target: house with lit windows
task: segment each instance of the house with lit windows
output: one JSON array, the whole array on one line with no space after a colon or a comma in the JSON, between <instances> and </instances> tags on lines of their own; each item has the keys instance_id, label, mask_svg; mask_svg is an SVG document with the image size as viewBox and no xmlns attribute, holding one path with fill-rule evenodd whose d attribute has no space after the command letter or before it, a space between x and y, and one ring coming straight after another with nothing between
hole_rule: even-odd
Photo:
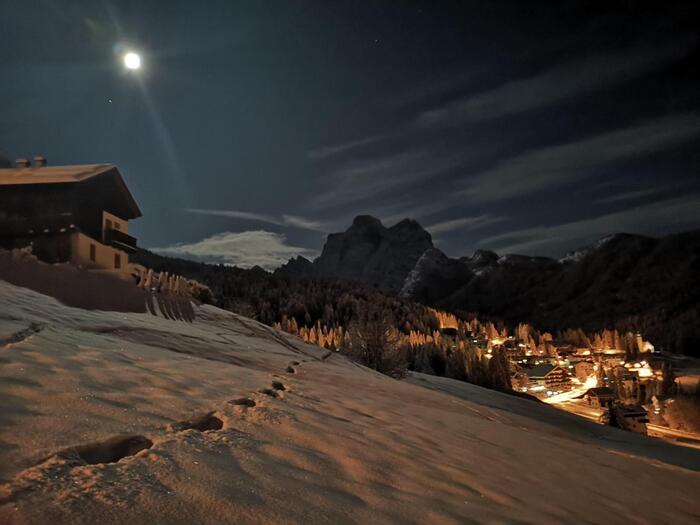
<instances>
[{"instance_id":1,"label":"house with lit windows","mask_svg":"<svg viewBox=\"0 0 700 525\"><path fill-rule=\"evenodd\" d=\"M536 391L540 390L557 391L568 391L571 387L571 378L568 372L560 366L542 363L522 368L527 377L530 390Z\"/></svg>"},{"instance_id":2,"label":"house with lit windows","mask_svg":"<svg viewBox=\"0 0 700 525\"><path fill-rule=\"evenodd\" d=\"M141 217L141 212L116 166L107 164L60 166L48 166L44 157L35 157L32 162L20 158L14 167L0 169L0 248L8 249L30 247L37 259L50 263L68 262L87 269L105 270L128 275L128 254L136 250L136 239L129 234L129 221Z\"/></svg>"}]
</instances>

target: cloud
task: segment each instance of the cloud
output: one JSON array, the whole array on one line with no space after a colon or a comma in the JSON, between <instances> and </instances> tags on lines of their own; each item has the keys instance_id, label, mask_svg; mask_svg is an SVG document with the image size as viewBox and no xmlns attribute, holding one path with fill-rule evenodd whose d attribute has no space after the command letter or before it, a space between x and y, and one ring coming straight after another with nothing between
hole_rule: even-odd
<instances>
[{"instance_id":1,"label":"cloud","mask_svg":"<svg viewBox=\"0 0 700 525\"><path fill-rule=\"evenodd\" d=\"M561 254L565 251L590 243L608 234L622 232L647 234L659 231L659 225L663 225L663 232L695 227L700 223L700 195L692 195L684 197L666 200L588 219L550 226L538 226L504 233L483 239L476 244L486 246L504 253L548 254L553 255Z\"/></svg>"},{"instance_id":2,"label":"cloud","mask_svg":"<svg viewBox=\"0 0 700 525\"><path fill-rule=\"evenodd\" d=\"M446 171L458 167L464 160L464 155L440 156L424 151L409 151L385 157L364 159L347 163L327 177L329 189L317 195L313 199L312 204L319 207L326 207L368 199L390 189L397 189L401 186L418 182L427 182L433 177Z\"/></svg>"},{"instance_id":3,"label":"cloud","mask_svg":"<svg viewBox=\"0 0 700 525\"><path fill-rule=\"evenodd\" d=\"M329 227L327 223L298 216L290 215L282 215L282 219L285 225L318 232L325 232L329 231Z\"/></svg>"},{"instance_id":4,"label":"cloud","mask_svg":"<svg viewBox=\"0 0 700 525\"><path fill-rule=\"evenodd\" d=\"M165 255L190 258L205 262L233 265L245 268L249 268L257 265L265 269L270 270L278 267L297 255L302 255L306 257L314 257L318 251L300 247L287 245L285 235L261 230L236 233L226 232L217 234L193 243L175 245L157 248L151 248L152 251Z\"/></svg>"},{"instance_id":5,"label":"cloud","mask_svg":"<svg viewBox=\"0 0 700 525\"><path fill-rule=\"evenodd\" d=\"M490 214L484 214L478 216L461 218L438 223L425 227L432 235L463 229L474 230L505 220L505 217L494 216Z\"/></svg>"},{"instance_id":6,"label":"cloud","mask_svg":"<svg viewBox=\"0 0 700 525\"><path fill-rule=\"evenodd\" d=\"M268 224L283 225L283 222L273 216L255 213L232 210L204 209L184 208L186 212L191 213L229 218L249 220L270 223Z\"/></svg>"},{"instance_id":7,"label":"cloud","mask_svg":"<svg viewBox=\"0 0 700 525\"><path fill-rule=\"evenodd\" d=\"M649 196L658 192L658 190L654 188L649 188L645 189L635 190L618 194L605 197L597 200L596 203L612 203L625 202L638 199L644 197Z\"/></svg>"},{"instance_id":8,"label":"cloud","mask_svg":"<svg viewBox=\"0 0 700 525\"><path fill-rule=\"evenodd\" d=\"M451 125L499 118L552 105L588 92L626 82L654 70L664 63L683 56L695 41L677 42L673 45L655 49L648 47L630 49L614 55L594 56L554 68L537 75L510 81L492 90L453 101L443 106L421 113L416 120L417 124L423 126Z\"/></svg>"},{"instance_id":9,"label":"cloud","mask_svg":"<svg viewBox=\"0 0 700 525\"><path fill-rule=\"evenodd\" d=\"M335 145L317 148L309 151L307 155L310 160L320 160L335 156L361 147L380 142L392 136L388 134L382 134Z\"/></svg>"},{"instance_id":10,"label":"cloud","mask_svg":"<svg viewBox=\"0 0 700 525\"><path fill-rule=\"evenodd\" d=\"M284 214L279 217L271 215L262 214L232 210L200 209L186 208L184 211L197 214L262 222L278 226L291 227L320 232L328 232L328 226L323 222L297 216Z\"/></svg>"},{"instance_id":11,"label":"cloud","mask_svg":"<svg viewBox=\"0 0 700 525\"><path fill-rule=\"evenodd\" d=\"M403 86L403 91L392 93L391 98L383 102L384 106L394 110L400 110L408 106L424 103L437 97L443 97L463 91L478 77L488 73L487 69L484 65L475 70L473 64L468 71L454 70L448 71L441 75L438 70L432 74L425 80L414 85L409 85Z\"/></svg>"},{"instance_id":12,"label":"cloud","mask_svg":"<svg viewBox=\"0 0 700 525\"><path fill-rule=\"evenodd\" d=\"M691 113L673 115L636 126L622 129L574 142L537 149L504 161L492 168L464 182L463 194L478 198L483 201L493 201L530 194L599 175L599 169L607 167L612 163L646 155L660 151L700 136L700 117Z\"/></svg>"}]
</instances>

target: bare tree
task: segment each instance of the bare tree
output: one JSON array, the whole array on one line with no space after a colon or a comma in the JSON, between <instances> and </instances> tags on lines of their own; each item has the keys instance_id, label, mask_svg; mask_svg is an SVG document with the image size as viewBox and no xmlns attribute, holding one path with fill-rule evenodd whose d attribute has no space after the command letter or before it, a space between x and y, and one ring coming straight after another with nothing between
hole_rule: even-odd
<instances>
[{"instance_id":1,"label":"bare tree","mask_svg":"<svg viewBox=\"0 0 700 525\"><path fill-rule=\"evenodd\" d=\"M351 358L363 365L395 378L403 377L406 373L407 365L403 351L399 347L399 338L391 319L387 319L380 310L366 311L360 318L352 322L349 328L349 342L346 346L346 351Z\"/></svg>"}]
</instances>

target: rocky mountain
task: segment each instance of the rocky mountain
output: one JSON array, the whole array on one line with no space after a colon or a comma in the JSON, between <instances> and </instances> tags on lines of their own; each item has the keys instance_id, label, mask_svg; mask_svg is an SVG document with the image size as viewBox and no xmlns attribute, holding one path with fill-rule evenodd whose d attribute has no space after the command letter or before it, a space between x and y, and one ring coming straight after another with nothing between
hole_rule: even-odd
<instances>
[{"instance_id":1,"label":"rocky mountain","mask_svg":"<svg viewBox=\"0 0 700 525\"><path fill-rule=\"evenodd\" d=\"M285 265L278 269L275 273L278 276L286 276L298 278L310 278L314 277L314 266L312 262L304 257L300 255L289 260Z\"/></svg>"},{"instance_id":2,"label":"rocky mountain","mask_svg":"<svg viewBox=\"0 0 700 525\"><path fill-rule=\"evenodd\" d=\"M451 294L455 288L460 286L470 278L472 274L471 270L463 261L449 258L438 249L433 247L423 253L405 279L399 295L403 298L420 301L426 304L435 304Z\"/></svg>"},{"instance_id":3,"label":"rocky mountain","mask_svg":"<svg viewBox=\"0 0 700 525\"><path fill-rule=\"evenodd\" d=\"M434 249L430 234L415 221L406 219L389 228L385 227L378 219L367 215L362 215L355 218L350 228L346 232L330 234L320 256L308 265L296 258L275 272L278 276L333 278L357 281L391 293L399 293L403 287L407 277L426 250Z\"/></svg>"},{"instance_id":4,"label":"rocky mountain","mask_svg":"<svg viewBox=\"0 0 700 525\"><path fill-rule=\"evenodd\" d=\"M506 255L494 259L493 254L476 253L473 257L459 259L471 270L466 279L451 292L437 299L424 292L414 291L410 298L446 309L478 312L482 316L497 318L510 323L529 322L541 329L553 331L576 327L591 330L614 328L641 332L660 348L695 355L700 354L700 230L658 238L627 234L615 234L559 260L547 258ZM442 282L424 274L421 290L443 287Z\"/></svg>"},{"instance_id":5,"label":"rocky mountain","mask_svg":"<svg viewBox=\"0 0 700 525\"><path fill-rule=\"evenodd\" d=\"M278 270L278 274L290 277L327 277L359 281L405 298L448 310L472 312L509 323L528 322L543 330L555 331L579 327L585 330L600 330L604 328L639 331L662 348L695 355L700 354L700 230L658 238L627 234L610 235L591 245L558 259L509 254L499 256L495 252L478 250L470 257L450 258L433 246L430 235L417 222L407 219L388 229L372 216L358 216L346 232L329 235L321 256L312 262L297 259Z\"/></svg>"}]
</instances>

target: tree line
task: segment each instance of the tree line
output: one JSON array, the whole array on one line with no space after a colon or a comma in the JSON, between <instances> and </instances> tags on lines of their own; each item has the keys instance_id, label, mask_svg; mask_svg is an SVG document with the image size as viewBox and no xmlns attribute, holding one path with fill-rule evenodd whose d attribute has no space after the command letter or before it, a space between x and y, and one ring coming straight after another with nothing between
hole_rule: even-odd
<instances>
[{"instance_id":1,"label":"tree line","mask_svg":"<svg viewBox=\"0 0 700 525\"><path fill-rule=\"evenodd\" d=\"M393 376L400 376L408 370L449 377L500 390L511 390L509 366L504 349L498 345L487 352L485 341L505 340L511 337L535 355L555 355L557 346L563 343L582 348L600 349L613 348L624 350L632 359L641 350L639 337L631 333L620 333L612 329L588 335L579 329L566 330L553 334L539 331L524 322L512 327L496 320L479 320L475 314L466 312L447 312L385 294L374 288L354 282L330 279L294 279L269 273L258 267L246 269L222 265L215 265L161 256L142 250L136 254L134 261L153 269L183 275L207 285L199 290L197 299L251 318L297 336L308 342L331 350L344 352L366 365Z\"/></svg>"},{"instance_id":2,"label":"tree line","mask_svg":"<svg viewBox=\"0 0 700 525\"><path fill-rule=\"evenodd\" d=\"M467 330L458 331L454 336L446 337L440 330L448 323L466 322L450 314L385 294L374 288L347 281L328 279L291 279L271 274L260 268L244 269L222 265L214 265L161 256L142 250L132 260L159 272L166 271L197 280L209 288L200 292L197 299L254 319L298 336L307 342L345 353L366 365L392 376L401 376L408 370L449 377L492 388L511 390L506 356L500 352L490 355L472 342L472 332L497 329L491 324L482 325L474 320Z\"/></svg>"}]
</instances>

